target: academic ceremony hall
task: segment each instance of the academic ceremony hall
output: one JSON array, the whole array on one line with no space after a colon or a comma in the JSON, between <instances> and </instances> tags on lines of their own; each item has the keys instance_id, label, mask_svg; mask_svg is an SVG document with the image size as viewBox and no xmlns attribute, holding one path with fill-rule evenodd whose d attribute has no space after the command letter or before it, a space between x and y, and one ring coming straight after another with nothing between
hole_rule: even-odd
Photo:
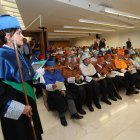
<instances>
[{"instance_id":1,"label":"academic ceremony hall","mask_svg":"<svg viewBox=\"0 0 140 140\"><path fill-rule=\"evenodd\" d=\"M16 17L20 25L20 30L22 30L23 38L22 36L23 45L17 45L19 56L22 56L21 63L21 70L23 74L30 77L33 69L33 74L30 80L33 89L34 99L36 103L42 127L43 131L41 135L43 140L140 140L140 0L0 0L0 15L8 15ZM20 91L23 95L27 94L29 101L33 100L28 93L31 91L27 88L25 94L24 87L24 83L28 79L25 75L22 82L20 69L14 72L20 77L23 85L21 89L16 88L15 90ZM6 111L7 104L3 111L2 97L4 88L0 93L0 123L3 118L14 119L9 117L8 110ZM0 128L0 140L4 140L3 131L2 122ZM5 44L1 40L1 25L0 28L0 52ZM29 116L21 112L19 118ZM0 72L0 88L3 80ZM27 67L28 71L24 72L24 67ZM10 113L11 117L14 110L14 108ZM7 86L13 88L12 84ZM10 140L20 140L15 138ZM22 65L23 61L26 65ZM0 65L1 72L3 70ZM13 57L13 62L16 61ZM0 64L3 64L0 59ZM4 95L6 100L7 95ZM30 65L31 69L27 66ZM9 100L13 100L11 97ZM5 21L5 26L7 21ZM1 52L0 55L1 60Z\"/></svg>"}]
</instances>

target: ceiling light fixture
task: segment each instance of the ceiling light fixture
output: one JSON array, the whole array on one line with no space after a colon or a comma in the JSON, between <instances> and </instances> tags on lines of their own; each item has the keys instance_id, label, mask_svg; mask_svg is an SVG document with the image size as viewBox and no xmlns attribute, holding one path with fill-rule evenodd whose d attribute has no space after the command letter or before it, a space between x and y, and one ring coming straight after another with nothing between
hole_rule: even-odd
<instances>
[{"instance_id":1,"label":"ceiling light fixture","mask_svg":"<svg viewBox=\"0 0 140 140\"><path fill-rule=\"evenodd\" d=\"M119 16L128 17L129 18L136 19L140 20L140 17L136 15L124 12L120 11L110 8L105 8L105 13L113 14Z\"/></svg>"},{"instance_id":2,"label":"ceiling light fixture","mask_svg":"<svg viewBox=\"0 0 140 140\"><path fill-rule=\"evenodd\" d=\"M3 0L1 0L1 5L13 8L17 8L17 7L16 3L11 2Z\"/></svg>"},{"instance_id":3,"label":"ceiling light fixture","mask_svg":"<svg viewBox=\"0 0 140 140\"><path fill-rule=\"evenodd\" d=\"M89 30L93 30L106 31L117 31L113 29L109 29L97 28L85 27L77 26L69 26L65 25L64 28L69 29L78 29Z\"/></svg>"},{"instance_id":4,"label":"ceiling light fixture","mask_svg":"<svg viewBox=\"0 0 140 140\"><path fill-rule=\"evenodd\" d=\"M86 23L96 24L108 26L112 26L124 28L134 28L134 26L129 26L123 25L113 24L105 22L98 21L85 19L79 19L79 22Z\"/></svg>"},{"instance_id":5,"label":"ceiling light fixture","mask_svg":"<svg viewBox=\"0 0 140 140\"><path fill-rule=\"evenodd\" d=\"M55 38L55 37L62 38L73 38L82 37L86 37L90 35L85 35L73 36L70 35L68 36L63 35L65 36L52 36L48 35L49 39L50 37Z\"/></svg>"},{"instance_id":6,"label":"ceiling light fixture","mask_svg":"<svg viewBox=\"0 0 140 140\"><path fill-rule=\"evenodd\" d=\"M52 36L48 36L48 39L62 39L60 40L68 39L82 37L80 36L75 36L77 37L73 36L54 36L56 37Z\"/></svg>"},{"instance_id":7,"label":"ceiling light fixture","mask_svg":"<svg viewBox=\"0 0 140 140\"><path fill-rule=\"evenodd\" d=\"M94 32L88 31L90 32L84 31L75 31L63 30L54 30L54 32L60 32L58 33L64 32L71 33L75 33L86 34L84 33L90 34L88 33L93 34L103 34L100 32Z\"/></svg>"},{"instance_id":8,"label":"ceiling light fixture","mask_svg":"<svg viewBox=\"0 0 140 140\"><path fill-rule=\"evenodd\" d=\"M53 36L62 36L62 35L66 36L64 35L69 36L83 36L88 34L76 34L72 33L74 34L69 33L71 34L67 33L48 33L48 35Z\"/></svg>"}]
</instances>

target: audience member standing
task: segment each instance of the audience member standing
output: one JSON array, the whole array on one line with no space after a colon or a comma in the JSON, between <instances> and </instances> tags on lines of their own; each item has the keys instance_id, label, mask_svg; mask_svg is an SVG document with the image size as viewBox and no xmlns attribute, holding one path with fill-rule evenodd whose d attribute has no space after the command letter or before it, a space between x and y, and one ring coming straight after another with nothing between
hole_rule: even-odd
<instances>
[{"instance_id":1,"label":"audience member standing","mask_svg":"<svg viewBox=\"0 0 140 140\"><path fill-rule=\"evenodd\" d=\"M106 39L104 38L102 38L99 43L99 51L101 48L105 48L106 44L105 43Z\"/></svg>"},{"instance_id":2,"label":"audience member standing","mask_svg":"<svg viewBox=\"0 0 140 140\"><path fill-rule=\"evenodd\" d=\"M128 41L126 43L126 48L130 50L132 46L132 44L130 38L128 38Z\"/></svg>"},{"instance_id":3,"label":"audience member standing","mask_svg":"<svg viewBox=\"0 0 140 140\"><path fill-rule=\"evenodd\" d=\"M28 59L30 59L30 51L29 46L27 42L27 39L25 38L23 38L23 55Z\"/></svg>"}]
</instances>

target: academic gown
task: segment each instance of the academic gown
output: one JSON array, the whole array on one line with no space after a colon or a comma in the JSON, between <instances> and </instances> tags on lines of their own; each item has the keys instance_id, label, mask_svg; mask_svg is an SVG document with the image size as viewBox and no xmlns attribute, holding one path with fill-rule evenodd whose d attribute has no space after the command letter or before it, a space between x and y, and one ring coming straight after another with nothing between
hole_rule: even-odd
<instances>
[{"instance_id":1,"label":"academic gown","mask_svg":"<svg viewBox=\"0 0 140 140\"><path fill-rule=\"evenodd\" d=\"M3 116L6 112L9 106L9 102L12 100L17 101L26 105L23 91L18 67L16 59L16 55L14 49L11 48L7 46L4 46L0 48L0 116L2 129L4 137L5 140L34 140L31 126L29 118L25 115L21 114L21 115L18 120L10 119ZM42 140L41 135L43 132L36 104L36 99L32 86L32 81L34 74L34 72L30 64L26 61L25 60L21 53L19 51L19 57L21 65L21 68L23 72L24 83L28 96L29 104L32 108L33 115L32 116L36 133L37 137L37 140Z\"/></svg>"}]
</instances>

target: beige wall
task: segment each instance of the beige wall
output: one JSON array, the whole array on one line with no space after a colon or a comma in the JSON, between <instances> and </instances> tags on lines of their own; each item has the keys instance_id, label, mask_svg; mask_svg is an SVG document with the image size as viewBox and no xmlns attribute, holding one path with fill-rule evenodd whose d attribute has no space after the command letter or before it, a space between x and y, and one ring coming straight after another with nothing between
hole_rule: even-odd
<instances>
[{"instance_id":1,"label":"beige wall","mask_svg":"<svg viewBox=\"0 0 140 140\"><path fill-rule=\"evenodd\" d=\"M134 48L140 48L140 30L136 30L132 31L128 31L116 33L117 32L112 33L104 34L101 35L106 38L107 42L106 40L106 45L109 45L111 47L121 47L126 45L126 41L127 41L129 37L131 39L132 45Z\"/></svg>"},{"instance_id":2,"label":"beige wall","mask_svg":"<svg viewBox=\"0 0 140 140\"><path fill-rule=\"evenodd\" d=\"M71 41L71 46L81 47L84 46L89 46L94 43L95 36L91 35L91 36L84 37L73 39Z\"/></svg>"},{"instance_id":3,"label":"beige wall","mask_svg":"<svg viewBox=\"0 0 140 140\"><path fill-rule=\"evenodd\" d=\"M51 43L49 47L54 48L52 49L57 48L66 48L70 47L70 41L52 41L52 45Z\"/></svg>"},{"instance_id":4,"label":"beige wall","mask_svg":"<svg viewBox=\"0 0 140 140\"><path fill-rule=\"evenodd\" d=\"M132 45L135 48L140 48L140 30L132 30L134 31L130 31L116 32L109 32L101 35L101 37L102 37L106 38L107 42L106 40L106 45L110 46L111 47L121 47L126 45L126 41L127 41L129 37L131 39ZM93 44L95 36L89 36L87 37L86 37L74 39L71 41L73 46L91 46L89 45Z\"/></svg>"}]
</instances>

